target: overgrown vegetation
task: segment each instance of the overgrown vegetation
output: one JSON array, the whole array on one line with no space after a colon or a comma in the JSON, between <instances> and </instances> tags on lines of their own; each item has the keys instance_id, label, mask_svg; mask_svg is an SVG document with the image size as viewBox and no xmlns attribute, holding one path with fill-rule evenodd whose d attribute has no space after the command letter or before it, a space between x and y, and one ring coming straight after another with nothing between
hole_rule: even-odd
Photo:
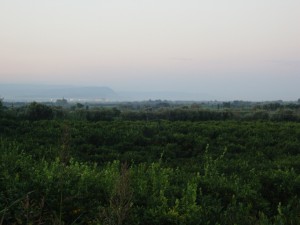
<instances>
[{"instance_id":1,"label":"overgrown vegetation","mask_svg":"<svg viewBox=\"0 0 300 225\"><path fill-rule=\"evenodd\" d=\"M153 109L146 108L130 109L122 107L88 108L81 105L76 108L65 108L34 103L20 107L8 107L0 103L0 224L135 224L152 225L159 224L194 225L239 224L259 225L300 224L300 137L299 108L253 106L253 108L207 109L193 105L170 107L166 105Z\"/></svg>"}]
</instances>

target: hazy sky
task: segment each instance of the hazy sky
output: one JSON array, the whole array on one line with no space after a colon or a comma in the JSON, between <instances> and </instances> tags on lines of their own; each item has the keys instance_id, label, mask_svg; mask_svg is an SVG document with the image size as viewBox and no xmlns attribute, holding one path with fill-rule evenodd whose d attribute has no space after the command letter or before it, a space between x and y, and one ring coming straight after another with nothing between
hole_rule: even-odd
<instances>
[{"instance_id":1,"label":"hazy sky","mask_svg":"<svg viewBox=\"0 0 300 225\"><path fill-rule=\"evenodd\" d=\"M300 96L300 0L152 0L0 0L0 83L35 83L109 86L115 90L199 92L205 93L218 99L264 100L285 99L297 100Z\"/></svg>"}]
</instances>

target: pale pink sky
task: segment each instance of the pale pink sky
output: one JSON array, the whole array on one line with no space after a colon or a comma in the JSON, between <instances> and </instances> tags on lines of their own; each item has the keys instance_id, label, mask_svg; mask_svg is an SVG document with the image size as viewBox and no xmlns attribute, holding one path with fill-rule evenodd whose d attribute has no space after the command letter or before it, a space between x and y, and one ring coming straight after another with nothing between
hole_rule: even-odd
<instances>
[{"instance_id":1,"label":"pale pink sky","mask_svg":"<svg viewBox=\"0 0 300 225\"><path fill-rule=\"evenodd\" d=\"M218 98L254 100L264 100L275 99L294 100L300 97L300 5L300 0L255 0L249 1L231 0L108 0L1 0L0 5L0 83L29 83L91 85L108 86L116 90L128 90L205 92Z\"/></svg>"}]
</instances>

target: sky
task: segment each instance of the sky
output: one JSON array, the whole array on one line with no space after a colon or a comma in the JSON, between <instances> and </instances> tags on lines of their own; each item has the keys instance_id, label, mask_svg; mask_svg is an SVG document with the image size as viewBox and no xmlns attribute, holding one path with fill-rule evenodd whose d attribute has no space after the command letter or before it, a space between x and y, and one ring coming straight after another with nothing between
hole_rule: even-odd
<instances>
[{"instance_id":1,"label":"sky","mask_svg":"<svg viewBox=\"0 0 300 225\"><path fill-rule=\"evenodd\" d=\"M300 0L294 0L143 0L0 0L0 83L19 83L108 86L116 91L165 91L199 93L204 93L216 100L297 100L300 96Z\"/></svg>"}]
</instances>

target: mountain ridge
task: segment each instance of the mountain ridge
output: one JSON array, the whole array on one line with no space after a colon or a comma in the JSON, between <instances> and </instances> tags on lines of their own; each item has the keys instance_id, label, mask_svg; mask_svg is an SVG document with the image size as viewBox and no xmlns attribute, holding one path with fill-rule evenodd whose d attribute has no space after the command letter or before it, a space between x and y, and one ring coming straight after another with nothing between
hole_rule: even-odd
<instances>
[{"instance_id":1,"label":"mountain ridge","mask_svg":"<svg viewBox=\"0 0 300 225\"><path fill-rule=\"evenodd\" d=\"M64 98L69 99L96 100L94 99L105 100L113 100L119 98L116 92L110 88L105 86L82 86L60 85L39 85L33 84L35 85L29 84L30 85L24 84L0 84L0 94L1 98L8 100L20 100L24 101L43 100L47 101Z\"/></svg>"},{"instance_id":2,"label":"mountain ridge","mask_svg":"<svg viewBox=\"0 0 300 225\"><path fill-rule=\"evenodd\" d=\"M166 90L162 91L138 91L134 90L128 91L116 91L109 87L105 86L92 86L52 85L40 84L42 85L34 84L6 84L0 83L0 98L3 98L7 101L20 101L29 102L36 101L40 102L49 101L54 101L65 98L66 100L73 101L121 101L136 101L155 100L159 99L161 100L182 101L182 100L186 101L195 100L197 101L212 100L216 97L204 93L173 91Z\"/></svg>"}]
</instances>

